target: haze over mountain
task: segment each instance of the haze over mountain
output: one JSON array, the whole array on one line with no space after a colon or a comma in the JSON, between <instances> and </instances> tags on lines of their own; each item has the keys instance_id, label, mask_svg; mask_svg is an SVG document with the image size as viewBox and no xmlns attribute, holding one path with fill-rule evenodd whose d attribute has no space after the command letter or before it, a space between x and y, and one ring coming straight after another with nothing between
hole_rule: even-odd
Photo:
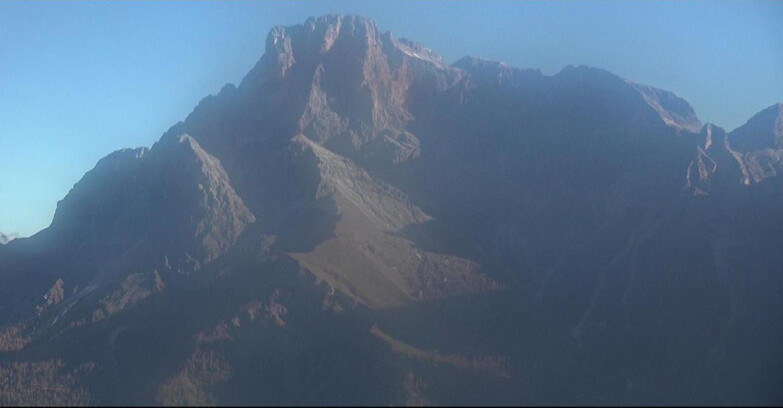
<instances>
[{"instance_id":1,"label":"haze over mountain","mask_svg":"<svg viewBox=\"0 0 783 408\"><path fill-rule=\"evenodd\" d=\"M670 92L630 81L598 68L569 66L553 76L469 56L447 66L434 50L380 30L373 21L357 16L329 15L269 31L265 53L242 81L202 100L187 118L171 127L152 148L127 149L108 154L60 201L51 226L34 236L0 246L0 404L524 404L781 404L783 309L780 240L783 229L783 183L778 175L783 155L783 104L773 105L731 132L700 122L689 103Z\"/></svg>"}]
</instances>

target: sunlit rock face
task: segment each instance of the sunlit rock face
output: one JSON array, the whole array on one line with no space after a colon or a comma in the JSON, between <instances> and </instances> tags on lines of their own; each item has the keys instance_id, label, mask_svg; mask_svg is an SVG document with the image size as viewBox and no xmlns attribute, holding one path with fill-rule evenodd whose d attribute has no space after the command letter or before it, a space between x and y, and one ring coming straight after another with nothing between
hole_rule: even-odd
<instances>
[{"instance_id":1,"label":"sunlit rock face","mask_svg":"<svg viewBox=\"0 0 783 408\"><path fill-rule=\"evenodd\" d=\"M151 148L123 149L101 159L58 204L52 225L35 236L0 244L0 387L1 405L22 404L442 404L655 404L780 403L783 315L780 237L783 225L781 104L772 105L732 132L701 122L690 105L674 93L635 83L598 68L572 65L553 75L469 56L449 65L432 49L380 30L373 21L357 16L329 15L269 31L265 53L237 87L230 84L200 102L189 116L169 129ZM24 384L53 391L36 397Z\"/></svg>"}]
</instances>

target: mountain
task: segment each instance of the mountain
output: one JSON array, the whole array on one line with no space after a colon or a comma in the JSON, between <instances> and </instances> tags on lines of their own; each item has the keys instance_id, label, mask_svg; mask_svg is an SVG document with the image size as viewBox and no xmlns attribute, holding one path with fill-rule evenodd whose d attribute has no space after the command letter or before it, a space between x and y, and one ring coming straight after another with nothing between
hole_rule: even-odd
<instances>
[{"instance_id":1,"label":"mountain","mask_svg":"<svg viewBox=\"0 0 783 408\"><path fill-rule=\"evenodd\" d=\"M754 116L744 125L731 132L730 137L732 144L738 152L742 154L750 177L756 182L775 175L781 170L783 154L783 105L779 103L771 106Z\"/></svg>"},{"instance_id":2,"label":"mountain","mask_svg":"<svg viewBox=\"0 0 783 408\"><path fill-rule=\"evenodd\" d=\"M150 148L119 150L100 160L58 204L51 226L34 236L0 248L0 404L283 404L287 405L372 404L781 404L783 396L777 385L783 373L781 252L776 250L783 224L783 180L778 177L781 104L768 108L731 133L700 121L690 105L674 93L635 83L595 67L571 66L552 76L470 56L449 65L432 49L380 30L372 20L357 16L329 15L269 31L264 55L240 82L202 100L185 120L174 125Z\"/></svg>"},{"instance_id":3,"label":"mountain","mask_svg":"<svg viewBox=\"0 0 783 408\"><path fill-rule=\"evenodd\" d=\"M731 138L733 146L739 151L744 152L761 150L766 149L778 149L783 148L783 103L777 103L763 110L749 119L747 123L732 132Z\"/></svg>"},{"instance_id":4,"label":"mountain","mask_svg":"<svg viewBox=\"0 0 783 408\"><path fill-rule=\"evenodd\" d=\"M1 232L0 233L0 245L6 244L11 241L15 239L19 238L19 235L14 233L7 235Z\"/></svg>"}]
</instances>

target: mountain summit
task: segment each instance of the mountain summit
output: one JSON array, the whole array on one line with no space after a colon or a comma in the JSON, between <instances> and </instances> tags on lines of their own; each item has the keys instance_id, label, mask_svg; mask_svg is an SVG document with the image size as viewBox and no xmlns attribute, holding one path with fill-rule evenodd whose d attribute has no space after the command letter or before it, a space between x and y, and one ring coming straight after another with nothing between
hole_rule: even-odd
<instances>
[{"instance_id":1,"label":"mountain summit","mask_svg":"<svg viewBox=\"0 0 783 408\"><path fill-rule=\"evenodd\" d=\"M781 166L781 104L768 108L731 133L700 121L690 104L673 93L627 80L599 68L569 66L552 76L470 56L449 65L426 46L382 32L372 20L357 16L329 15L269 31L264 54L242 81L203 99L183 121L171 126L151 148L123 149L101 159L59 203L51 226L32 237L0 247L0 405L39 404L433 405L438 404L779 404L783 322L781 252L776 248L783 225Z\"/></svg>"},{"instance_id":2,"label":"mountain summit","mask_svg":"<svg viewBox=\"0 0 783 408\"><path fill-rule=\"evenodd\" d=\"M736 129L732 133L732 143L739 151L744 152L766 149L783 149L783 103L777 103L763 110L748 120L746 124Z\"/></svg>"}]
</instances>

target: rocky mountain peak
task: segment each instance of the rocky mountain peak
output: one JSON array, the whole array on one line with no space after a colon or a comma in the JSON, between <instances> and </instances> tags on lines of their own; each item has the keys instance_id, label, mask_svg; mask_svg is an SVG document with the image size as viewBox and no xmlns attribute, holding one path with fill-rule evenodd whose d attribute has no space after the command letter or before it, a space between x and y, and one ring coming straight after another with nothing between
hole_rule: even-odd
<instances>
[{"instance_id":1,"label":"rocky mountain peak","mask_svg":"<svg viewBox=\"0 0 783 408\"><path fill-rule=\"evenodd\" d=\"M130 269L154 268L166 258L166 266L189 272L198 269L199 265L213 259L233 245L246 226L254 222L255 218L232 188L228 176L218 160L205 151L191 136L170 134L166 135L151 148L126 149L115 152L100 160L72 189L64 199L59 202L50 230L56 237L68 237L60 241L64 248L79 248L79 252L84 254L81 261L94 262L98 271L105 273L123 273ZM105 263L104 259L112 259L111 265Z\"/></svg>"},{"instance_id":2,"label":"rocky mountain peak","mask_svg":"<svg viewBox=\"0 0 783 408\"><path fill-rule=\"evenodd\" d=\"M504 62L490 60L473 56L466 56L461 58L452 64L452 66L471 72L482 70L503 71L510 72L513 68Z\"/></svg>"},{"instance_id":3,"label":"rocky mountain peak","mask_svg":"<svg viewBox=\"0 0 783 408\"><path fill-rule=\"evenodd\" d=\"M753 182L760 182L765 179L779 174L783 169L783 104L777 103L756 114L743 125L729 133L728 137L732 147L741 157Z\"/></svg>"},{"instance_id":4,"label":"rocky mountain peak","mask_svg":"<svg viewBox=\"0 0 783 408\"><path fill-rule=\"evenodd\" d=\"M196 140L187 134L176 135L174 134L167 134L158 142L153 147L154 149L150 151L150 155L151 160L156 160L172 162L180 162L181 166L177 167L171 170L186 171L192 175L198 177L199 181L219 183L222 180L228 178L219 161L204 150Z\"/></svg>"},{"instance_id":5,"label":"rocky mountain peak","mask_svg":"<svg viewBox=\"0 0 783 408\"><path fill-rule=\"evenodd\" d=\"M755 151L769 148L774 149L783 149L783 103L776 103L756 114L743 125L731 132L731 138L732 144L738 151L745 152Z\"/></svg>"},{"instance_id":6,"label":"rocky mountain peak","mask_svg":"<svg viewBox=\"0 0 783 408\"><path fill-rule=\"evenodd\" d=\"M379 31L374 21L358 16L347 16L331 14L317 18L310 18L302 24L290 26L277 26L271 29L266 40L266 54L270 55L277 68L273 73L281 76L298 60L307 61L329 52L338 41L348 43L354 46L359 50L366 49L379 42Z\"/></svg>"},{"instance_id":7,"label":"rocky mountain peak","mask_svg":"<svg viewBox=\"0 0 783 408\"><path fill-rule=\"evenodd\" d=\"M385 71L411 64L421 64L439 67L444 67L442 59L436 52L416 42L403 38L397 38L389 31L382 33L374 21L362 16L329 14L318 18L310 18L302 24L272 27L266 38L265 54L242 82L246 86L259 85L271 80L282 78L296 64L299 68L298 73L311 77L320 65L327 71L338 69L360 73L358 80L372 81L373 77L383 77Z\"/></svg>"},{"instance_id":8,"label":"rocky mountain peak","mask_svg":"<svg viewBox=\"0 0 783 408\"><path fill-rule=\"evenodd\" d=\"M407 39L397 39L389 32L381 33L374 21L360 16L330 14L317 18L310 18L302 24L273 28L267 37L265 54L243 80L239 87L240 92L275 110L280 109L280 114L269 117L276 133L287 138L301 134L337 153L359 161L378 160L377 149L383 150L381 155L394 164L416 156L419 140L405 128L412 117L407 105L408 91L416 83L427 81L434 82L431 86L442 87L454 79L443 79L454 71L444 65L440 56L428 48Z\"/></svg>"},{"instance_id":9,"label":"rocky mountain peak","mask_svg":"<svg viewBox=\"0 0 783 408\"><path fill-rule=\"evenodd\" d=\"M689 190L698 195L709 194L716 191L734 188L738 186L750 184L752 179L752 174L749 170L745 159L731 147L728 133L723 129L711 123L705 123L698 136L700 141L697 145L695 157L691 162L686 173L686 185Z\"/></svg>"},{"instance_id":10,"label":"rocky mountain peak","mask_svg":"<svg viewBox=\"0 0 783 408\"><path fill-rule=\"evenodd\" d=\"M9 234L5 234L1 232L0 233L0 245L4 245L13 240L19 238L19 234L13 233Z\"/></svg>"},{"instance_id":11,"label":"rocky mountain peak","mask_svg":"<svg viewBox=\"0 0 783 408\"><path fill-rule=\"evenodd\" d=\"M640 92L646 103L656 111L667 125L671 126L692 132L698 132L701 127L701 123L696 114L693 108L688 102L671 92L649 86L637 84L632 85Z\"/></svg>"},{"instance_id":12,"label":"rocky mountain peak","mask_svg":"<svg viewBox=\"0 0 783 408\"><path fill-rule=\"evenodd\" d=\"M409 57L435 65L439 67L443 67L444 63L440 54L431 49L426 47L419 43L405 38L395 38L390 31L383 34L384 44L390 44L398 51Z\"/></svg>"},{"instance_id":13,"label":"rocky mountain peak","mask_svg":"<svg viewBox=\"0 0 783 408\"><path fill-rule=\"evenodd\" d=\"M724 129L711 123L705 123L700 132L703 137L702 149L706 150L710 150L714 147L722 147L729 148L729 143L727 133ZM712 145L718 143L714 146Z\"/></svg>"},{"instance_id":14,"label":"rocky mountain peak","mask_svg":"<svg viewBox=\"0 0 783 408\"><path fill-rule=\"evenodd\" d=\"M149 150L146 146L134 149L127 148L118 150L109 154L98 161L94 168L87 172L82 178L57 205L52 225L56 229L72 223L72 214L81 212L85 201L92 199L106 191L115 182L130 177L137 172L141 162Z\"/></svg>"},{"instance_id":15,"label":"rocky mountain peak","mask_svg":"<svg viewBox=\"0 0 783 408\"><path fill-rule=\"evenodd\" d=\"M698 134L702 125L691 105L686 101L671 92L650 86L641 84L628 80L606 70L585 65L573 66L569 65L555 76L577 81L593 83L608 89L626 89L622 92L628 97L633 95L637 101L640 96L644 104L651 108L665 125Z\"/></svg>"},{"instance_id":16,"label":"rocky mountain peak","mask_svg":"<svg viewBox=\"0 0 783 408\"><path fill-rule=\"evenodd\" d=\"M432 51L410 40L394 38L389 31L382 34L373 20L361 16L331 14L315 18L310 18L303 23L289 26L275 26L269 32L266 39L264 56L242 82L249 84L258 84L285 76L289 69L296 64L311 71L326 59L346 65L363 64L386 52L395 51L411 57L429 61L436 64L442 64L439 56ZM332 59L326 56L333 53Z\"/></svg>"},{"instance_id":17,"label":"rocky mountain peak","mask_svg":"<svg viewBox=\"0 0 783 408\"><path fill-rule=\"evenodd\" d=\"M452 66L463 70L469 73L476 81L495 84L500 84L505 82L514 75L516 69L503 62L493 61L471 56L466 56L456 61Z\"/></svg>"}]
</instances>

